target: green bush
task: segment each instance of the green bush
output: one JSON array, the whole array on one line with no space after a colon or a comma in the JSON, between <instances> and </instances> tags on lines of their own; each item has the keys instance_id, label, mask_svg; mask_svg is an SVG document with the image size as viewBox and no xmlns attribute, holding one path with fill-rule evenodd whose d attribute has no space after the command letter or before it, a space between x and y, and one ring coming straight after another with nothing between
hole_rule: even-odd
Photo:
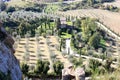
<instances>
[{"instance_id":1,"label":"green bush","mask_svg":"<svg viewBox=\"0 0 120 80\"><path fill-rule=\"evenodd\" d=\"M6 12L12 12L16 11L15 7L11 7L11 6L7 8Z\"/></svg>"},{"instance_id":2,"label":"green bush","mask_svg":"<svg viewBox=\"0 0 120 80\"><path fill-rule=\"evenodd\" d=\"M47 71L48 73L50 63L47 61L38 60L37 65L36 63L36 67L34 71L36 74L40 74L43 75L41 74L47 75Z\"/></svg>"},{"instance_id":3,"label":"green bush","mask_svg":"<svg viewBox=\"0 0 120 80\"><path fill-rule=\"evenodd\" d=\"M29 70L29 66L27 64L23 63L21 65L21 69L24 75L27 75Z\"/></svg>"},{"instance_id":4,"label":"green bush","mask_svg":"<svg viewBox=\"0 0 120 80\"><path fill-rule=\"evenodd\" d=\"M58 75L61 75L62 74L62 70L64 67L63 63L59 61L56 61L53 65L55 73Z\"/></svg>"}]
</instances>

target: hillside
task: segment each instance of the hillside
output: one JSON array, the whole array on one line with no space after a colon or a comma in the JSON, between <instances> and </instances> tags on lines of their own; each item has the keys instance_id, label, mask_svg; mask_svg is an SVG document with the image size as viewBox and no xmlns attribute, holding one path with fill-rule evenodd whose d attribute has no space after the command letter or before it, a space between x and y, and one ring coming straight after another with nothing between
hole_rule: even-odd
<instances>
[{"instance_id":1,"label":"hillside","mask_svg":"<svg viewBox=\"0 0 120 80\"><path fill-rule=\"evenodd\" d=\"M117 7L120 8L120 0L116 0L115 2L109 3L104 3L104 5L112 5Z\"/></svg>"},{"instance_id":2,"label":"hillside","mask_svg":"<svg viewBox=\"0 0 120 80\"><path fill-rule=\"evenodd\" d=\"M90 17L99 19L102 23L108 27L115 32L120 34L120 24L119 20L120 22L120 17L119 13L107 11L107 10L93 9L82 9L80 10L72 10L64 12L57 12L57 14L61 14L66 16L70 16L68 15L72 16L76 16L80 18L81 17Z\"/></svg>"},{"instance_id":3,"label":"hillside","mask_svg":"<svg viewBox=\"0 0 120 80\"><path fill-rule=\"evenodd\" d=\"M0 25L0 80L22 80L21 77L22 79L22 75L20 67L19 62L14 55L14 49L12 47L12 43L13 45L12 40L13 42L12 36L11 38L8 34L6 38L4 34L6 34L6 33L3 28L2 29Z\"/></svg>"}]
</instances>

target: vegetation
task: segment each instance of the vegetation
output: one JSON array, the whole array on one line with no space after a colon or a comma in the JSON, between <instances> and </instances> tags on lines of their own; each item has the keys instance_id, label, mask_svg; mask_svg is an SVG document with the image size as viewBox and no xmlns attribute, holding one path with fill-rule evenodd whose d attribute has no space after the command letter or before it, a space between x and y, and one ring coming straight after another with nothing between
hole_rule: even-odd
<instances>
[{"instance_id":1,"label":"vegetation","mask_svg":"<svg viewBox=\"0 0 120 80\"><path fill-rule=\"evenodd\" d=\"M26 76L27 75L29 70L29 66L27 64L23 63L21 65L21 69L24 75Z\"/></svg>"},{"instance_id":2,"label":"vegetation","mask_svg":"<svg viewBox=\"0 0 120 80\"><path fill-rule=\"evenodd\" d=\"M100 75L114 74L115 69L114 69L110 66L113 64L113 59L111 58L112 52L116 52L112 46L115 46L111 43L116 41L108 34L108 33L101 29L99 27L96 22L100 20L95 19L87 17L77 18L77 17L61 15L57 14L51 14L57 10L64 11L77 9L90 8L98 8L103 7L103 9L106 9L112 11L118 11L117 7L112 6L108 6L106 7L102 6L102 3L110 1L110 2L115 0L83 0L82 2L78 2L67 4L60 3L59 5L53 4L33 4L22 7L18 6L12 6L8 3L7 7L4 3L0 6L2 11L0 14L0 18L3 22L3 25L10 34L13 34L13 38L14 37L17 45L18 41L21 45L25 43L20 43L20 39L21 37L25 37L27 41L26 42L25 47L24 58L26 62L29 60L30 52L28 48L29 42L29 38L31 37L35 37L36 39L36 43L40 44L39 36L43 36L46 40L48 47L58 49L61 53L65 53L66 47L65 42L68 37L71 41L71 50L73 51L74 55L70 56L68 51L68 54L61 54L63 58L69 59L69 61L75 65L75 67L81 66L82 67L84 66L87 76L91 76L93 80L95 79L96 80L96 77ZM24 75L27 76L32 76L43 77L47 77L50 75L57 76L61 76L62 70L64 68L64 64L60 61L54 61L58 58L55 52L49 49L48 49L50 53L50 58L53 63L53 65L51 66L50 62L42 59L41 57L41 53L39 56L40 50L37 44L37 56L38 60L36 66L35 64L35 69L33 66L33 71L30 71L29 65L24 63L21 64L21 69ZM57 42L61 42L59 46L54 45L50 45L49 36L52 36L50 35L59 37ZM61 19L59 19L63 17L66 17L66 24L61 24ZM49 65L50 66L54 68L54 72L50 74L47 73L50 69ZM0 73L0 78L7 80L3 78L5 77L8 80L9 76L9 74L7 78L3 73ZM5 38L3 37L5 36L0 33L0 40L3 41L2 38ZM88 58L89 60L89 64L84 64ZM115 77L112 77L108 79L112 79ZM119 52L119 48L117 51ZM116 57L115 59L114 61L116 61ZM15 33L11 33L14 32L15 30Z\"/></svg>"},{"instance_id":3,"label":"vegetation","mask_svg":"<svg viewBox=\"0 0 120 80\"><path fill-rule=\"evenodd\" d=\"M57 75L61 75L62 74L62 70L64 67L63 63L59 62L61 61L56 61L53 65L55 72Z\"/></svg>"},{"instance_id":4,"label":"vegetation","mask_svg":"<svg viewBox=\"0 0 120 80\"><path fill-rule=\"evenodd\" d=\"M100 39L101 41L100 37L101 37L99 33L95 33L90 39L88 43L89 45L93 47L98 48L98 47L100 43Z\"/></svg>"},{"instance_id":5,"label":"vegetation","mask_svg":"<svg viewBox=\"0 0 120 80\"><path fill-rule=\"evenodd\" d=\"M38 60L37 64L36 65L35 71L34 72L39 75L41 74L42 76L42 74L47 75L47 73L49 69L49 64L51 64L47 61Z\"/></svg>"},{"instance_id":6,"label":"vegetation","mask_svg":"<svg viewBox=\"0 0 120 80\"><path fill-rule=\"evenodd\" d=\"M118 12L119 10L120 9L116 7L111 5L109 6L104 6L103 3L108 2L112 2L115 0L83 0L80 2L76 2L68 4L62 4L61 7L63 7L58 10L63 11L72 10L81 9L85 9L96 8L99 9L97 8L103 9L110 10L108 11Z\"/></svg>"},{"instance_id":7,"label":"vegetation","mask_svg":"<svg viewBox=\"0 0 120 80\"><path fill-rule=\"evenodd\" d=\"M11 74L9 70L7 74L7 75L4 73L0 71L0 79L3 80L12 80L10 74Z\"/></svg>"}]
</instances>

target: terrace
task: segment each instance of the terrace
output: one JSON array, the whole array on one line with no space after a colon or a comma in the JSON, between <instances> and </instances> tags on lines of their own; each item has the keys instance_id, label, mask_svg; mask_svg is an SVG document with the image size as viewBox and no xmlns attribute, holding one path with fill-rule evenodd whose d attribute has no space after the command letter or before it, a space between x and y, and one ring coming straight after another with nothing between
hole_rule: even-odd
<instances>
[{"instance_id":1,"label":"terrace","mask_svg":"<svg viewBox=\"0 0 120 80\"><path fill-rule=\"evenodd\" d=\"M59 52L56 48L57 45L58 47L59 43L60 42L58 42L56 37L54 36L49 36L46 38L45 38L41 36L39 38L39 43L38 45L35 39L37 38L29 38L28 42L27 39L23 38L20 39L20 43L18 43L18 48L17 46L15 56L21 61L19 62L24 62L24 61L28 63L28 65L30 65L34 64L35 67L35 63L36 65L38 59L49 60L51 63L52 64L50 56L53 52L56 56L55 58L61 61L61 62L65 62L65 60L68 64L70 62L65 58L62 56L61 52ZM28 56L29 58L29 60L27 61L23 58L27 56ZM30 54L25 56L26 52L26 49L28 49L28 52L26 53ZM47 42L49 39L50 44L47 44ZM26 43L27 43L28 43L27 46ZM67 66L66 63L65 66ZM26 46L25 48L25 44Z\"/></svg>"}]
</instances>

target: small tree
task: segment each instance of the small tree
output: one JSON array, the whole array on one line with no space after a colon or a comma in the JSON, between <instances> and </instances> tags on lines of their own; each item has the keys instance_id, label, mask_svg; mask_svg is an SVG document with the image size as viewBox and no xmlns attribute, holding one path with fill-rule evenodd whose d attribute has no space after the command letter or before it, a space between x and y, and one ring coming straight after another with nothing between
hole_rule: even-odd
<instances>
[{"instance_id":1,"label":"small tree","mask_svg":"<svg viewBox=\"0 0 120 80\"><path fill-rule=\"evenodd\" d=\"M47 61L43 61L44 66L43 69L43 74L47 74L47 73L50 68L49 67L50 63Z\"/></svg>"},{"instance_id":2,"label":"small tree","mask_svg":"<svg viewBox=\"0 0 120 80\"><path fill-rule=\"evenodd\" d=\"M46 75L49 69L49 65L51 64L47 61L38 60L37 64L36 65L35 73L38 74L45 74Z\"/></svg>"},{"instance_id":3,"label":"small tree","mask_svg":"<svg viewBox=\"0 0 120 80\"><path fill-rule=\"evenodd\" d=\"M38 63L37 61L36 67L34 71L36 74L41 74L43 69L42 60L38 60Z\"/></svg>"},{"instance_id":4,"label":"small tree","mask_svg":"<svg viewBox=\"0 0 120 80\"><path fill-rule=\"evenodd\" d=\"M55 73L58 75L62 74L62 70L64 67L63 63L59 61L56 61L53 65Z\"/></svg>"},{"instance_id":5,"label":"small tree","mask_svg":"<svg viewBox=\"0 0 120 80\"><path fill-rule=\"evenodd\" d=\"M112 58L108 58L106 61L105 66L104 66L108 72L111 71Z\"/></svg>"},{"instance_id":6,"label":"small tree","mask_svg":"<svg viewBox=\"0 0 120 80\"><path fill-rule=\"evenodd\" d=\"M99 48L97 47L99 46L101 37L99 33L94 33L93 35L89 40L88 44L91 46L95 48Z\"/></svg>"},{"instance_id":7,"label":"small tree","mask_svg":"<svg viewBox=\"0 0 120 80\"><path fill-rule=\"evenodd\" d=\"M95 75L99 73L99 67L103 64L98 61L99 60L90 59L89 65L90 71L91 74L92 72L92 75Z\"/></svg>"},{"instance_id":8,"label":"small tree","mask_svg":"<svg viewBox=\"0 0 120 80\"><path fill-rule=\"evenodd\" d=\"M59 17L56 21L56 27L58 30L61 25L61 22Z\"/></svg>"},{"instance_id":9,"label":"small tree","mask_svg":"<svg viewBox=\"0 0 120 80\"><path fill-rule=\"evenodd\" d=\"M15 11L15 7L11 7L11 6L7 8L7 12L14 12Z\"/></svg>"},{"instance_id":10,"label":"small tree","mask_svg":"<svg viewBox=\"0 0 120 80\"><path fill-rule=\"evenodd\" d=\"M27 74L29 70L29 66L27 64L23 63L21 65L21 69L24 75L28 75Z\"/></svg>"},{"instance_id":11,"label":"small tree","mask_svg":"<svg viewBox=\"0 0 120 80\"><path fill-rule=\"evenodd\" d=\"M76 27L79 28L81 27L81 21L78 19L76 19L75 24Z\"/></svg>"}]
</instances>

